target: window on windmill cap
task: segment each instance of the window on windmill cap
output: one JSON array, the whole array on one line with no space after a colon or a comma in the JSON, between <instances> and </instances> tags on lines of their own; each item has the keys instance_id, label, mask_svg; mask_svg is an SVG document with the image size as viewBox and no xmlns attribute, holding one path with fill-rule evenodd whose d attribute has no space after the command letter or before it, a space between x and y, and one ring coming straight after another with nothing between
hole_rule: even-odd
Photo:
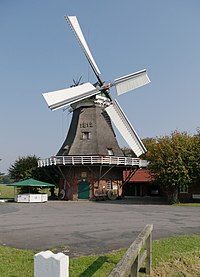
<instances>
[{"instance_id":1,"label":"window on windmill cap","mask_svg":"<svg viewBox=\"0 0 200 277\"><path fill-rule=\"evenodd\" d=\"M108 155L114 155L112 148L108 148L107 151L108 151Z\"/></svg>"},{"instance_id":2,"label":"window on windmill cap","mask_svg":"<svg viewBox=\"0 0 200 277\"><path fill-rule=\"evenodd\" d=\"M89 132L82 132L82 139L85 140L89 140L91 137L91 133Z\"/></svg>"}]
</instances>

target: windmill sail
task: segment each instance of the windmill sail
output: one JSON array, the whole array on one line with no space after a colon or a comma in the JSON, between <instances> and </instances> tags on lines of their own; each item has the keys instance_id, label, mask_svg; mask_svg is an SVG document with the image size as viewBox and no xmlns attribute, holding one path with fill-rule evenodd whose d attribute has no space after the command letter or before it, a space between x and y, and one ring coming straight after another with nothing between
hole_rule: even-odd
<instances>
[{"instance_id":1,"label":"windmill sail","mask_svg":"<svg viewBox=\"0 0 200 277\"><path fill-rule=\"evenodd\" d=\"M95 88L90 82L84 84L70 88L51 92L43 93L43 95L48 105L48 106L51 110L55 110L79 101L92 96L100 92L99 91L99 90Z\"/></svg>"},{"instance_id":2,"label":"windmill sail","mask_svg":"<svg viewBox=\"0 0 200 277\"><path fill-rule=\"evenodd\" d=\"M146 70L142 70L125 76L114 80L114 84L116 88L118 96L128 91L130 91L147 84L151 81L150 80L147 74Z\"/></svg>"},{"instance_id":3,"label":"windmill sail","mask_svg":"<svg viewBox=\"0 0 200 277\"><path fill-rule=\"evenodd\" d=\"M105 108L106 111L110 117L112 121L123 137L127 143L131 148L136 155L138 157L143 154L147 151L145 147L134 129L119 105L116 100L112 102L112 104Z\"/></svg>"},{"instance_id":4,"label":"windmill sail","mask_svg":"<svg viewBox=\"0 0 200 277\"><path fill-rule=\"evenodd\" d=\"M74 33L80 44L83 50L85 55L89 62L96 76L98 76L101 74L99 69L97 65L96 64L85 39L84 37L78 21L76 17L77 16L67 16L65 17Z\"/></svg>"}]
</instances>

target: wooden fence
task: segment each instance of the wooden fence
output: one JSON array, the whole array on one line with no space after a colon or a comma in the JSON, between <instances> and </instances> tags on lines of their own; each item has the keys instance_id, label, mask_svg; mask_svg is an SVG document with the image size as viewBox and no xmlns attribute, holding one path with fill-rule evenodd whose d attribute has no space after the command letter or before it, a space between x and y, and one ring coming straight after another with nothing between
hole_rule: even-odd
<instances>
[{"instance_id":1,"label":"wooden fence","mask_svg":"<svg viewBox=\"0 0 200 277\"><path fill-rule=\"evenodd\" d=\"M152 235L153 225L146 225L146 226L131 245L120 261L118 263L109 275L109 277L123 277L128 276L133 277L137 277L140 269L144 263L145 261L146 263L146 274L150 275L152 266Z\"/></svg>"}]
</instances>

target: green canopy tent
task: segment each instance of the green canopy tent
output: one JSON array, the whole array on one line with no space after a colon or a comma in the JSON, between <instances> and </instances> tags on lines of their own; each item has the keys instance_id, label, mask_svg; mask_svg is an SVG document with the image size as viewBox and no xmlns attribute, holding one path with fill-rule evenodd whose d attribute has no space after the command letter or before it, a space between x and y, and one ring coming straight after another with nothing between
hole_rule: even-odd
<instances>
[{"instance_id":1,"label":"green canopy tent","mask_svg":"<svg viewBox=\"0 0 200 277\"><path fill-rule=\"evenodd\" d=\"M28 187L29 189L29 193L30 195L31 187L45 188L52 187L56 186L53 184L51 184L44 182L33 179L27 179L25 180L9 184L6 186L14 186L12 187L17 188Z\"/></svg>"},{"instance_id":2,"label":"green canopy tent","mask_svg":"<svg viewBox=\"0 0 200 277\"><path fill-rule=\"evenodd\" d=\"M22 187L52 187L56 185L52 184L51 184L44 182L33 179L27 179L25 180L9 184L7 184L7 186Z\"/></svg>"}]
</instances>

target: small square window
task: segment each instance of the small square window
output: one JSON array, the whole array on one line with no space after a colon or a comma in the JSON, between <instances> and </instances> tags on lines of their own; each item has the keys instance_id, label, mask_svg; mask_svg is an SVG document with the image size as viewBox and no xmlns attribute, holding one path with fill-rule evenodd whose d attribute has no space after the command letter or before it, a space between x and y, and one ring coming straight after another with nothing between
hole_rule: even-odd
<instances>
[{"instance_id":1,"label":"small square window","mask_svg":"<svg viewBox=\"0 0 200 277\"><path fill-rule=\"evenodd\" d=\"M111 155L109 156L114 155L113 150L110 148L108 148L107 151L108 151L108 155Z\"/></svg>"},{"instance_id":2,"label":"small square window","mask_svg":"<svg viewBox=\"0 0 200 277\"><path fill-rule=\"evenodd\" d=\"M89 132L82 132L82 139L85 140L89 140L91 137L91 133Z\"/></svg>"},{"instance_id":3,"label":"small square window","mask_svg":"<svg viewBox=\"0 0 200 277\"><path fill-rule=\"evenodd\" d=\"M184 185L180 186L180 193L188 193L188 186L187 185Z\"/></svg>"},{"instance_id":4,"label":"small square window","mask_svg":"<svg viewBox=\"0 0 200 277\"><path fill-rule=\"evenodd\" d=\"M86 178L87 176L87 172L81 172L81 176L82 178Z\"/></svg>"}]
</instances>

